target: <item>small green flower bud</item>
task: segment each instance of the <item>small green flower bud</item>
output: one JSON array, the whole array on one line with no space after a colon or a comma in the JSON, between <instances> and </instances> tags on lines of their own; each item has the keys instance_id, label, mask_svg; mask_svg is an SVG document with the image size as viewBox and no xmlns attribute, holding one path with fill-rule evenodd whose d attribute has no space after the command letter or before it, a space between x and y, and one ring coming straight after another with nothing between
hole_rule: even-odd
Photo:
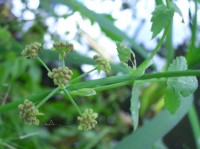
<instances>
[{"instance_id":1,"label":"small green flower bud","mask_svg":"<svg viewBox=\"0 0 200 149\"><path fill-rule=\"evenodd\" d=\"M27 58L33 58L37 57L41 49L41 44L36 42L34 43L33 43L29 45L26 46L24 50L23 50L21 54Z\"/></svg>"},{"instance_id":2,"label":"small green flower bud","mask_svg":"<svg viewBox=\"0 0 200 149\"><path fill-rule=\"evenodd\" d=\"M55 85L57 85L61 87L62 87L68 84L68 83L71 79L71 77L73 74L73 72L67 67L57 67L59 68L54 68L51 73L50 71L48 74L49 77L53 79Z\"/></svg>"},{"instance_id":3,"label":"small green flower bud","mask_svg":"<svg viewBox=\"0 0 200 149\"><path fill-rule=\"evenodd\" d=\"M108 74L111 70L111 68L109 64L103 57L96 55L94 55L93 58L97 63L97 68L99 72L102 70L106 72Z\"/></svg>"},{"instance_id":4,"label":"small green flower bud","mask_svg":"<svg viewBox=\"0 0 200 149\"><path fill-rule=\"evenodd\" d=\"M74 50L74 48L73 44L67 42L59 41L57 43L56 41L53 45L53 50L57 51L59 55L59 59L61 59L65 57L66 55Z\"/></svg>"},{"instance_id":5,"label":"small green flower bud","mask_svg":"<svg viewBox=\"0 0 200 149\"><path fill-rule=\"evenodd\" d=\"M23 103L18 106L19 114L20 118L23 119L24 123L27 124L32 125L30 124L35 125L37 125L35 126L39 125L39 120L35 117L40 114L38 109L36 109L34 103L30 101L27 99L25 99L24 103Z\"/></svg>"},{"instance_id":6,"label":"small green flower bud","mask_svg":"<svg viewBox=\"0 0 200 149\"><path fill-rule=\"evenodd\" d=\"M83 130L84 131L89 130L95 127L97 123L96 119L98 116L98 114L92 111L94 110L91 109L86 109L84 113L80 116L77 117L79 118L77 118L79 122L79 126L78 127L79 130Z\"/></svg>"}]
</instances>

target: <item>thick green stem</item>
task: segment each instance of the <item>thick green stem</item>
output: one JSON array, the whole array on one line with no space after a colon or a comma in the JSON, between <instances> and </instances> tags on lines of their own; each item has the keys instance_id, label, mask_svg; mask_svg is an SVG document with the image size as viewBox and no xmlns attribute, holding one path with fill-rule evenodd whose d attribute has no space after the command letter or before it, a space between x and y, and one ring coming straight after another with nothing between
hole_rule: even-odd
<instances>
[{"instance_id":1,"label":"thick green stem","mask_svg":"<svg viewBox=\"0 0 200 149\"><path fill-rule=\"evenodd\" d=\"M81 75L74 79L69 82L71 84L78 80L79 80L86 76L97 69L96 67L91 70Z\"/></svg>"},{"instance_id":2,"label":"thick green stem","mask_svg":"<svg viewBox=\"0 0 200 149\"><path fill-rule=\"evenodd\" d=\"M200 135L200 125L197 113L195 109L194 104L190 109L188 114L191 126L194 136L196 144L197 149L200 149L200 141L199 143Z\"/></svg>"},{"instance_id":3,"label":"thick green stem","mask_svg":"<svg viewBox=\"0 0 200 149\"><path fill-rule=\"evenodd\" d=\"M80 116L81 114L82 116L82 112L81 111L73 99L65 88L62 88L62 89L67 97L70 101L72 104L76 109Z\"/></svg>"},{"instance_id":4,"label":"thick green stem","mask_svg":"<svg viewBox=\"0 0 200 149\"><path fill-rule=\"evenodd\" d=\"M176 77L191 76L200 76L200 70L189 70L185 71L181 71L167 72L161 72L149 74L146 74L136 79L142 79L140 80L148 79L157 78L161 78Z\"/></svg>"},{"instance_id":5,"label":"thick green stem","mask_svg":"<svg viewBox=\"0 0 200 149\"><path fill-rule=\"evenodd\" d=\"M141 80L136 80L137 84L141 85L139 84L149 83L153 83L158 82L163 83L161 82L166 82L166 79L156 78L152 78L154 79Z\"/></svg>"},{"instance_id":6,"label":"thick green stem","mask_svg":"<svg viewBox=\"0 0 200 149\"><path fill-rule=\"evenodd\" d=\"M162 72L149 74L145 74L139 77L134 76L130 75L117 76L104 78L100 79L92 80L86 82L82 82L72 85L71 85L67 88L70 90L75 90L83 88L93 88L98 85L99 86L103 85L107 85L111 84L120 83L128 81L128 82L136 80L143 80L147 79L162 78L174 77L193 76L200 76L200 70L189 70L185 71L181 71L167 72Z\"/></svg>"},{"instance_id":7,"label":"thick green stem","mask_svg":"<svg viewBox=\"0 0 200 149\"><path fill-rule=\"evenodd\" d=\"M111 89L120 87L132 84L136 81L126 81L124 82L116 83L108 85L105 85L93 88L94 90L98 92ZM137 84L143 84L149 82L163 82L167 80L159 79L154 78L156 79L142 80L137 80Z\"/></svg>"},{"instance_id":8,"label":"thick green stem","mask_svg":"<svg viewBox=\"0 0 200 149\"><path fill-rule=\"evenodd\" d=\"M40 57L37 57L38 61L45 67L48 72L52 72L51 71L48 67Z\"/></svg>"},{"instance_id":9,"label":"thick green stem","mask_svg":"<svg viewBox=\"0 0 200 149\"><path fill-rule=\"evenodd\" d=\"M53 96L58 92L60 88L58 87L55 89L42 100L36 107L37 108L41 107L47 100Z\"/></svg>"},{"instance_id":10,"label":"thick green stem","mask_svg":"<svg viewBox=\"0 0 200 149\"><path fill-rule=\"evenodd\" d=\"M100 92L98 91L102 91L111 89L119 87L124 86L131 84L133 84L133 81L126 81L124 82L118 83L107 85L102 86L94 88L94 90Z\"/></svg>"}]
</instances>

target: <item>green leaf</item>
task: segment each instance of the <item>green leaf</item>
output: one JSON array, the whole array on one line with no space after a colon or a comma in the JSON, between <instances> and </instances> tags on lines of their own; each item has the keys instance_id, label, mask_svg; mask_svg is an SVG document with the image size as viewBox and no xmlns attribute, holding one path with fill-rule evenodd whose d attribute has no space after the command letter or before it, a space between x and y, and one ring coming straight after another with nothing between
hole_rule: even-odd
<instances>
[{"instance_id":1,"label":"green leaf","mask_svg":"<svg viewBox=\"0 0 200 149\"><path fill-rule=\"evenodd\" d=\"M183 96L187 96L191 94L196 90L198 86L198 82L195 76L191 76L193 77L181 77L169 78L168 81L168 85L170 85L177 89L181 94ZM188 69L187 62L185 58L181 56L182 57L178 57L174 60L173 61L168 70L169 71L183 71Z\"/></svg>"},{"instance_id":2,"label":"green leaf","mask_svg":"<svg viewBox=\"0 0 200 149\"><path fill-rule=\"evenodd\" d=\"M94 89L90 88L82 88L84 89L80 89L75 91L71 91L70 94L70 95L83 96L91 96L96 95L96 91Z\"/></svg>"},{"instance_id":3,"label":"green leaf","mask_svg":"<svg viewBox=\"0 0 200 149\"><path fill-rule=\"evenodd\" d=\"M137 111L139 111L138 108L139 104L138 99L139 98L138 95L139 97L138 92L138 85L135 83L132 90L131 103L130 109L131 113L132 122L133 122L134 131L137 129L138 125L139 112Z\"/></svg>"},{"instance_id":4,"label":"green leaf","mask_svg":"<svg viewBox=\"0 0 200 149\"><path fill-rule=\"evenodd\" d=\"M173 60L168 69L169 72L174 71L188 70L186 69L188 68L186 59L182 56L179 57L177 57L177 58Z\"/></svg>"},{"instance_id":5,"label":"green leaf","mask_svg":"<svg viewBox=\"0 0 200 149\"><path fill-rule=\"evenodd\" d=\"M168 81L171 85L175 87L180 91L181 95L185 97L191 94L196 90L198 86L198 82L196 78L197 77L181 77L177 78L172 78L168 80L170 81Z\"/></svg>"},{"instance_id":6,"label":"green leaf","mask_svg":"<svg viewBox=\"0 0 200 149\"><path fill-rule=\"evenodd\" d=\"M159 139L161 138L166 134L173 128L177 125L180 120L185 116L188 111L190 106L191 106L193 101L193 97L191 95L190 97L184 98L182 103L176 114L172 116L170 113L165 110L162 111L158 114L151 120L145 123L143 126L133 133L132 133L126 137L116 145L113 149L123 149L121 148L130 149L150 149L153 144Z\"/></svg>"},{"instance_id":7,"label":"green leaf","mask_svg":"<svg viewBox=\"0 0 200 149\"><path fill-rule=\"evenodd\" d=\"M161 32L161 30L167 26L169 22L170 23L172 21L174 13L173 9L171 9L166 6L161 4L161 5L156 6L156 7L152 14L153 15L151 19L152 24L151 31L153 32L152 39Z\"/></svg>"},{"instance_id":8,"label":"green leaf","mask_svg":"<svg viewBox=\"0 0 200 149\"><path fill-rule=\"evenodd\" d=\"M122 43L118 42L116 43L117 47L118 55L121 62L128 62L128 61L130 58L132 50Z\"/></svg>"},{"instance_id":9,"label":"green leaf","mask_svg":"<svg viewBox=\"0 0 200 149\"><path fill-rule=\"evenodd\" d=\"M165 106L171 114L174 114L176 112L180 105L180 94L177 90L172 87L167 87L166 94L165 92L164 100Z\"/></svg>"},{"instance_id":10,"label":"green leaf","mask_svg":"<svg viewBox=\"0 0 200 149\"><path fill-rule=\"evenodd\" d=\"M177 5L175 3L171 2L170 1L169 6L173 11L178 13L182 18L182 22L184 22L183 15L181 11Z\"/></svg>"},{"instance_id":11,"label":"green leaf","mask_svg":"<svg viewBox=\"0 0 200 149\"><path fill-rule=\"evenodd\" d=\"M135 55L132 50L122 43L118 42L116 43L118 54L118 56L122 64L125 65L128 70L132 72L132 71L136 69L136 64ZM126 63L130 62L132 66L131 67Z\"/></svg>"},{"instance_id":12,"label":"green leaf","mask_svg":"<svg viewBox=\"0 0 200 149\"><path fill-rule=\"evenodd\" d=\"M173 114L176 112L179 107L181 101L180 100L182 96L186 97L193 93L197 89L198 85L198 82L195 76L190 76L192 77L173 77L168 79L167 84L168 86L165 95L165 105L169 112ZM180 56L181 57L178 57L174 60L173 60L168 69L169 72L176 71L182 71L187 70L188 66L187 65L186 59L184 57Z\"/></svg>"}]
</instances>

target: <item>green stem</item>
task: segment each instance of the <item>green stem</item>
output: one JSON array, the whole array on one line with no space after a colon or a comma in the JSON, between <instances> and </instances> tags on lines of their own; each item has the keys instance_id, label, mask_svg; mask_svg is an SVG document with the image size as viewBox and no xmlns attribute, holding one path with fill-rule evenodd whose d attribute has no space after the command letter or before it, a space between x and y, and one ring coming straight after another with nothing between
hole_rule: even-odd
<instances>
[{"instance_id":1,"label":"green stem","mask_svg":"<svg viewBox=\"0 0 200 149\"><path fill-rule=\"evenodd\" d=\"M172 30L173 32L172 24L172 23L171 23L168 34L167 33L166 42L166 64L165 68L166 70L169 66L169 65L171 62L174 56L175 51L173 47L172 40L173 42ZM173 20L171 21L173 22Z\"/></svg>"},{"instance_id":2,"label":"green stem","mask_svg":"<svg viewBox=\"0 0 200 149\"><path fill-rule=\"evenodd\" d=\"M191 43L190 41L191 44L189 46L189 52L192 51L194 51L195 47L196 38L197 36L196 37L197 33L197 22L198 14L197 16L198 8L198 4L197 0L193 0L195 1L195 10L194 17L192 21L193 21L192 24L192 32Z\"/></svg>"},{"instance_id":3,"label":"green stem","mask_svg":"<svg viewBox=\"0 0 200 149\"><path fill-rule=\"evenodd\" d=\"M169 7L170 3L170 0L166 0L167 7Z\"/></svg>"},{"instance_id":4,"label":"green stem","mask_svg":"<svg viewBox=\"0 0 200 149\"><path fill-rule=\"evenodd\" d=\"M41 58L38 56L37 58L40 63L45 67L48 72L52 72L51 71Z\"/></svg>"},{"instance_id":5,"label":"green stem","mask_svg":"<svg viewBox=\"0 0 200 149\"><path fill-rule=\"evenodd\" d=\"M200 125L197 113L193 104L190 109L188 114L189 118L189 119L191 126L194 136L197 148L198 149L200 149L200 141L199 143L200 135Z\"/></svg>"},{"instance_id":6,"label":"green stem","mask_svg":"<svg viewBox=\"0 0 200 149\"><path fill-rule=\"evenodd\" d=\"M127 81L119 83L118 83L107 85L102 86L93 88L94 90L98 92L111 89L119 87L124 86L131 84L133 84L133 82L131 81Z\"/></svg>"},{"instance_id":7,"label":"green stem","mask_svg":"<svg viewBox=\"0 0 200 149\"><path fill-rule=\"evenodd\" d=\"M70 84L75 82L76 81L81 79L86 76L98 68L96 67L91 70L81 75L74 79L69 82Z\"/></svg>"},{"instance_id":8,"label":"green stem","mask_svg":"<svg viewBox=\"0 0 200 149\"><path fill-rule=\"evenodd\" d=\"M55 89L42 100L36 107L37 108L41 107L46 101L58 92L60 88L58 87Z\"/></svg>"},{"instance_id":9,"label":"green stem","mask_svg":"<svg viewBox=\"0 0 200 149\"><path fill-rule=\"evenodd\" d=\"M136 81L126 81L124 82L116 83L108 85L99 86L94 88L93 89L98 92L111 89L120 87L132 84L135 82L136 82ZM167 80L160 79L154 78L156 79L142 80L137 80L137 83L137 84L141 84L149 82L164 82Z\"/></svg>"},{"instance_id":10,"label":"green stem","mask_svg":"<svg viewBox=\"0 0 200 149\"><path fill-rule=\"evenodd\" d=\"M133 71L132 75L137 75L135 76L140 75L142 74L140 73L143 73L151 64L151 62L154 56L158 51L162 44L170 28L171 24L171 22L170 22L167 27L166 27L164 32L160 40L155 48L152 52L150 56L135 70L137 71Z\"/></svg>"},{"instance_id":11,"label":"green stem","mask_svg":"<svg viewBox=\"0 0 200 149\"><path fill-rule=\"evenodd\" d=\"M165 72L161 72L149 74L146 74L138 78L139 79L143 79L141 80L147 79L158 78L162 78L177 77L192 76L200 76L200 70L188 70L186 71L181 71Z\"/></svg>"},{"instance_id":12,"label":"green stem","mask_svg":"<svg viewBox=\"0 0 200 149\"><path fill-rule=\"evenodd\" d=\"M197 36L198 30L197 32L198 26L197 20L198 18L198 1L196 0L194 0L195 4L194 17L193 15L192 24L191 30L192 34L190 40L190 44L188 48L186 57L187 57L188 64L192 65L191 64L195 65L194 64L195 62L194 60L194 56L196 56L195 54L196 50L197 52L195 44L197 40Z\"/></svg>"},{"instance_id":13,"label":"green stem","mask_svg":"<svg viewBox=\"0 0 200 149\"><path fill-rule=\"evenodd\" d=\"M94 88L94 86L108 85L111 84L119 83L128 81L128 82L136 80L141 80L157 78L165 78L172 77L195 76L200 76L200 70L188 70L186 71L182 71L166 72L162 72L149 74L145 74L139 77L134 76L130 75L117 76L104 78L100 79L92 80L86 82L82 82L69 86L68 89L73 90L75 90L83 88Z\"/></svg>"},{"instance_id":14,"label":"green stem","mask_svg":"<svg viewBox=\"0 0 200 149\"><path fill-rule=\"evenodd\" d=\"M63 90L65 94L68 98L72 104L76 109L80 116L81 114L82 116L82 112L81 111L73 99L65 88L62 88L62 90Z\"/></svg>"},{"instance_id":15,"label":"green stem","mask_svg":"<svg viewBox=\"0 0 200 149\"><path fill-rule=\"evenodd\" d=\"M151 61L149 60L153 59L154 55L157 53L163 42L170 28L171 24L171 21L166 28L160 40L155 48L152 52L151 55L144 61Z\"/></svg>"},{"instance_id":16,"label":"green stem","mask_svg":"<svg viewBox=\"0 0 200 149\"><path fill-rule=\"evenodd\" d=\"M166 79L154 78L150 79L144 80L136 80L137 84L138 84L141 85L139 84L149 83L162 82L166 82Z\"/></svg>"},{"instance_id":17,"label":"green stem","mask_svg":"<svg viewBox=\"0 0 200 149\"><path fill-rule=\"evenodd\" d=\"M65 60L63 56L62 61L62 67L65 67Z\"/></svg>"},{"instance_id":18,"label":"green stem","mask_svg":"<svg viewBox=\"0 0 200 149\"><path fill-rule=\"evenodd\" d=\"M110 84L123 82L125 81L129 81L131 77L129 76L131 75L125 75L121 76L116 76L104 78L93 80L89 80L89 81L77 83L69 86L68 88L70 91L73 90L84 88L93 88L98 85L98 86Z\"/></svg>"}]
</instances>

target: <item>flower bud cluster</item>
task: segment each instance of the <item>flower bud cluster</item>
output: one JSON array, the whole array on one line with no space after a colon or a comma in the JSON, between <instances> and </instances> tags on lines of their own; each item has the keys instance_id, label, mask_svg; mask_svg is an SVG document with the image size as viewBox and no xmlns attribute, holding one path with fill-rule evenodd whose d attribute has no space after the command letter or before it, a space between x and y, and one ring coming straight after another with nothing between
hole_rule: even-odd
<instances>
[{"instance_id":1,"label":"flower bud cluster","mask_svg":"<svg viewBox=\"0 0 200 149\"><path fill-rule=\"evenodd\" d=\"M111 70L111 68L109 64L103 57L96 55L94 55L93 58L98 64L97 67L99 72L102 70L106 72L108 74Z\"/></svg>"},{"instance_id":2,"label":"flower bud cluster","mask_svg":"<svg viewBox=\"0 0 200 149\"><path fill-rule=\"evenodd\" d=\"M24 103L20 104L18 107L20 117L22 118L25 123L25 124L34 125L39 125L39 121L36 117L37 114L38 116L39 112L37 108L36 110L34 103L30 101L27 99L25 99Z\"/></svg>"},{"instance_id":3,"label":"flower bud cluster","mask_svg":"<svg viewBox=\"0 0 200 149\"><path fill-rule=\"evenodd\" d=\"M49 77L53 79L55 85L57 85L61 87L65 86L66 85L67 85L70 80L72 75L73 75L73 72L67 67L57 67L59 68L54 68L51 73L50 71L48 74Z\"/></svg>"},{"instance_id":4,"label":"flower bud cluster","mask_svg":"<svg viewBox=\"0 0 200 149\"><path fill-rule=\"evenodd\" d=\"M37 42L36 42L34 43L33 43L29 45L26 46L24 50L23 50L21 54L27 58L33 58L37 57L41 49L41 44Z\"/></svg>"},{"instance_id":5,"label":"flower bud cluster","mask_svg":"<svg viewBox=\"0 0 200 149\"><path fill-rule=\"evenodd\" d=\"M59 57L60 59L66 56L66 55L74 50L74 48L73 44L67 42L59 41L57 43L56 41L53 45L53 49L59 53Z\"/></svg>"},{"instance_id":6,"label":"flower bud cluster","mask_svg":"<svg viewBox=\"0 0 200 149\"><path fill-rule=\"evenodd\" d=\"M79 128L79 130L83 130L84 131L89 130L95 127L97 123L97 121L95 120L98 116L98 114L92 111L94 110L90 109L86 109L84 113L80 116L77 117L79 118L77 118L79 122L78 130Z\"/></svg>"}]
</instances>

